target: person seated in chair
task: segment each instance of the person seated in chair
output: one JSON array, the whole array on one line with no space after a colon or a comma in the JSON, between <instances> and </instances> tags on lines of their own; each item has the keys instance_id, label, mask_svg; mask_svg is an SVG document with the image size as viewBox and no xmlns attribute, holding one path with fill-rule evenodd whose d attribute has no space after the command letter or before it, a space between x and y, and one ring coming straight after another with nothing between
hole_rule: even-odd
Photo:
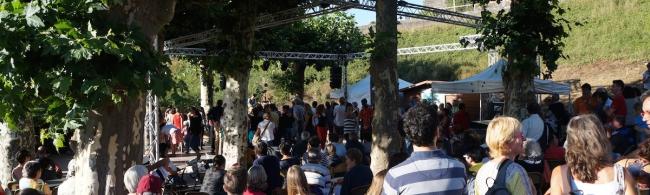
<instances>
[{"instance_id":1,"label":"person seated in chair","mask_svg":"<svg viewBox=\"0 0 650 195\"><path fill-rule=\"evenodd\" d=\"M331 180L331 175L329 169L321 164L321 156L320 152L317 147L310 149L307 153L307 162L301 167L305 173L306 179L307 177L307 182L310 186L321 189L322 194L329 194L329 188Z\"/></svg>"},{"instance_id":2,"label":"person seated in chair","mask_svg":"<svg viewBox=\"0 0 650 195\"><path fill-rule=\"evenodd\" d=\"M373 178L373 174L369 167L362 164L363 156L362 152L355 148L351 148L351 149L347 151L346 158L346 164L348 170L343 179L342 186L340 194L344 195L351 194L353 189L364 186L369 186L371 183Z\"/></svg>"},{"instance_id":3,"label":"person seated in chair","mask_svg":"<svg viewBox=\"0 0 650 195\"><path fill-rule=\"evenodd\" d=\"M23 177L19 181L19 186L20 190L29 188L37 190L42 193L46 195L52 195L52 192L47 183L40 179L43 172L42 167L37 161L30 161L25 164L23 171Z\"/></svg>"}]
</instances>

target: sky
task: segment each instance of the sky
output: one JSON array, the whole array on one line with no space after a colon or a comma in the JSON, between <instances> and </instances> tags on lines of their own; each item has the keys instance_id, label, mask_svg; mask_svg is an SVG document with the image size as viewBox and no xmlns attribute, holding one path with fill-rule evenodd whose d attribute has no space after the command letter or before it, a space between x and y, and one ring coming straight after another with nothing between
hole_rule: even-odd
<instances>
[{"instance_id":1,"label":"sky","mask_svg":"<svg viewBox=\"0 0 650 195\"><path fill-rule=\"evenodd\" d=\"M346 13L351 14L353 14L357 23L357 26L360 26L368 24L373 21L375 21L375 12L368 11L356 9L351 9L347 11L346 12ZM421 5L423 4L423 0L405 0L408 2L414 4Z\"/></svg>"}]
</instances>

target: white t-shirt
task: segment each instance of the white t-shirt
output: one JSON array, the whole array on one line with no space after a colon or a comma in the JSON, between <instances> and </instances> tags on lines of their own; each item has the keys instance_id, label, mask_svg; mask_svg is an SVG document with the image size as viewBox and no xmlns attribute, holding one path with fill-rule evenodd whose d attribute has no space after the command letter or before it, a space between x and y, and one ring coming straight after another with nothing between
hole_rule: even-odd
<instances>
[{"instance_id":1,"label":"white t-shirt","mask_svg":"<svg viewBox=\"0 0 650 195\"><path fill-rule=\"evenodd\" d=\"M170 135L174 132L178 130L173 124L168 124L164 126L163 126L161 130L161 133L168 135Z\"/></svg>"},{"instance_id":2,"label":"white t-shirt","mask_svg":"<svg viewBox=\"0 0 650 195\"><path fill-rule=\"evenodd\" d=\"M346 117L346 106L344 105L336 105L333 112L335 119L334 117L334 121L335 125L340 127L344 126L344 121Z\"/></svg>"},{"instance_id":3,"label":"white t-shirt","mask_svg":"<svg viewBox=\"0 0 650 195\"><path fill-rule=\"evenodd\" d=\"M524 136L529 139L534 139L532 140L538 141L541 137L543 133L544 129L544 125L543 121L539 115L537 114L533 114L529 116L529 117L522 121L522 127L521 129Z\"/></svg>"},{"instance_id":4,"label":"white t-shirt","mask_svg":"<svg viewBox=\"0 0 650 195\"><path fill-rule=\"evenodd\" d=\"M258 124L258 128L261 134L261 140L264 141L270 141L274 140L274 132L276 127L274 123L266 119ZM266 129L267 130L264 130L268 122L269 123L270 123Z\"/></svg>"}]
</instances>

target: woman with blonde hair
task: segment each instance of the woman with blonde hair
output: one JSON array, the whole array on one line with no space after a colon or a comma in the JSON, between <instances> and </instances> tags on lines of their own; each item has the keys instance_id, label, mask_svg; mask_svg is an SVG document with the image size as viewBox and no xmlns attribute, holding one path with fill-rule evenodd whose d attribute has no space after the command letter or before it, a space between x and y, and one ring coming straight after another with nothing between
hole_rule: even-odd
<instances>
[{"instance_id":1,"label":"woman with blonde hair","mask_svg":"<svg viewBox=\"0 0 650 195\"><path fill-rule=\"evenodd\" d=\"M388 171L388 169L386 169L379 172L373 177L372 182L366 194L367 195L381 195L382 193L383 185L385 177Z\"/></svg>"},{"instance_id":2,"label":"woman with blonde hair","mask_svg":"<svg viewBox=\"0 0 650 195\"><path fill-rule=\"evenodd\" d=\"M636 184L630 173L625 170L623 166L613 163L611 157L611 146L607 137L607 133L598 119L595 115L580 115L571 119L567 127L567 145L566 158L567 164L555 168L552 173L550 194L568 194L572 193L587 194L606 194L610 195L637 194Z\"/></svg>"},{"instance_id":3,"label":"woman with blonde hair","mask_svg":"<svg viewBox=\"0 0 650 195\"><path fill-rule=\"evenodd\" d=\"M501 180L510 194L527 195L532 195L536 193L533 185L530 181L526 171L523 167L518 164L513 162L516 156L523 153L523 143L525 139L521 130L521 124L517 119L510 117L497 117L490 122L487 128L486 137L486 143L490 151L490 155L493 159L484 164L477 173L474 186L476 195L481 195L485 194Z\"/></svg>"},{"instance_id":4,"label":"woman with blonde hair","mask_svg":"<svg viewBox=\"0 0 650 195\"><path fill-rule=\"evenodd\" d=\"M286 180L287 184L286 190L287 188L287 194L290 195L308 195L312 194L309 191L309 186L307 182L306 177L300 166L296 165L294 165L288 169Z\"/></svg>"}]
</instances>

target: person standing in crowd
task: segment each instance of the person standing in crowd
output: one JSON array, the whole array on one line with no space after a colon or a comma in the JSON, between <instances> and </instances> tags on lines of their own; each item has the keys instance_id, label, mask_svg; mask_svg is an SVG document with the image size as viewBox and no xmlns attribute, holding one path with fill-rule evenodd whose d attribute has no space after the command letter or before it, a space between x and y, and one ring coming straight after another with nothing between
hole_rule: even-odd
<instances>
[{"instance_id":1,"label":"person standing in crowd","mask_svg":"<svg viewBox=\"0 0 650 195\"><path fill-rule=\"evenodd\" d=\"M328 128L328 129L331 135L332 134L334 133L334 108L336 105L336 103L334 102L329 103L331 102L326 101L325 103L327 120Z\"/></svg>"},{"instance_id":2,"label":"person standing in crowd","mask_svg":"<svg viewBox=\"0 0 650 195\"><path fill-rule=\"evenodd\" d=\"M527 195L532 195L536 193L533 185L530 181L526 170L518 164L513 162L516 156L524 152L523 145L525 138L521 130L521 124L517 119L510 117L497 117L490 122L487 128L485 141L490 151L490 155L494 158L487 162L481 167L476 176L475 183L475 195L485 195L491 186L487 185L489 181L495 181L499 172L504 170L506 178L505 182L507 190L510 194Z\"/></svg>"},{"instance_id":3,"label":"person standing in crowd","mask_svg":"<svg viewBox=\"0 0 650 195\"><path fill-rule=\"evenodd\" d=\"M305 123L304 127L305 126L304 130L309 132L315 135L317 135L315 131L315 128L313 122L313 118L315 114L312 110L311 106L309 104L305 103L304 102L305 112L305 117L304 119Z\"/></svg>"},{"instance_id":4,"label":"person standing in crowd","mask_svg":"<svg viewBox=\"0 0 650 195\"><path fill-rule=\"evenodd\" d=\"M226 171L226 173L224 179L224 183L223 188L225 192L229 195L239 195L243 194L246 188L247 184L247 180L248 175L246 170L242 167L236 164L232 166Z\"/></svg>"},{"instance_id":5,"label":"person standing in crowd","mask_svg":"<svg viewBox=\"0 0 650 195\"><path fill-rule=\"evenodd\" d=\"M643 81L642 79L644 89L646 90L650 90L650 62L647 62L646 66L647 70L643 72Z\"/></svg>"},{"instance_id":6,"label":"person standing in crowd","mask_svg":"<svg viewBox=\"0 0 650 195\"><path fill-rule=\"evenodd\" d=\"M252 94L250 98L248 100L248 107L251 108L255 107L257 105L256 94Z\"/></svg>"},{"instance_id":7,"label":"person standing in crowd","mask_svg":"<svg viewBox=\"0 0 650 195\"><path fill-rule=\"evenodd\" d=\"M189 141L189 148L191 148L196 154L196 159L200 159L201 153L199 149L200 143L202 142L202 138L201 135L203 130L203 126L202 119L197 108L195 107L191 107L191 112L188 117L189 117L189 126L188 128L189 132L188 136L190 136Z\"/></svg>"},{"instance_id":8,"label":"person standing in crowd","mask_svg":"<svg viewBox=\"0 0 650 195\"><path fill-rule=\"evenodd\" d=\"M268 113L270 113L270 117L272 122L277 126L275 127L279 127L280 118L280 114L275 104L269 104L268 107ZM279 131L280 131L279 128L276 128L276 132L275 137L276 137L276 141L280 141L280 139L282 136Z\"/></svg>"},{"instance_id":9,"label":"person standing in crowd","mask_svg":"<svg viewBox=\"0 0 650 195\"><path fill-rule=\"evenodd\" d=\"M305 121L306 111L302 101L298 98L295 98L293 102L293 107L292 105L294 121L293 129L294 133L293 132L294 137L298 135L305 130Z\"/></svg>"},{"instance_id":10,"label":"person standing in crowd","mask_svg":"<svg viewBox=\"0 0 650 195\"><path fill-rule=\"evenodd\" d=\"M540 109L539 105L535 102L531 102L527 104L527 111L529 115L528 118L524 119L521 124L521 130L526 139L530 139L536 141L540 140L544 134L545 126L544 122L540 116Z\"/></svg>"},{"instance_id":11,"label":"person standing in crowd","mask_svg":"<svg viewBox=\"0 0 650 195\"><path fill-rule=\"evenodd\" d=\"M551 194L566 194L579 192L581 194L610 194L614 195L633 194L637 194L637 191L634 179L629 172L620 165L612 163L611 152L611 148L605 130L597 117L593 115L579 115L570 120L567 129L567 151L566 158L567 164L556 167L552 173L550 190Z\"/></svg>"},{"instance_id":12,"label":"person standing in crowd","mask_svg":"<svg viewBox=\"0 0 650 195\"><path fill-rule=\"evenodd\" d=\"M265 180L267 184L267 188L263 189L267 194L271 194L279 190L282 186L282 177L280 174L280 167L278 158L276 156L268 155L269 146L263 142L255 146L255 153L257 157L252 164L263 167L266 176Z\"/></svg>"},{"instance_id":13,"label":"person standing in crowd","mask_svg":"<svg viewBox=\"0 0 650 195\"><path fill-rule=\"evenodd\" d=\"M25 163L33 159L29 151L25 150L20 150L16 155L16 159L18 163L18 164L12 171L12 179L15 181L17 181L21 179L23 174L23 169L25 165Z\"/></svg>"},{"instance_id":14,"label":"person standing in crowd","mask_svg":"<svg viewBox=\"0 0 650 195\"><path fill-rule=\"evenodd\" d=\"M265 113L264 112L263 117L264 120L257 124L257 129L255 133L257 135L261 137L261 141L266 143L268 145L275 145L274 142L275 138L276 126L273 122L271 122L270 114L269 113Z\"/></svg>"},{"instance_id":15,"label":"person standing in crowd","mask_svg":"<svg viewBox=\"0 0 650 195\"><path fill-rule=\"evenodd\" d=\"M361 132L360 130L361 135L361 139L366 142L371 142L372 138L372 122L374 111L374 109L369 105L368 104L366 99L365 98L361 100L362 108L360 112L361 128Z\"/></svg>"},{"instance_id":16,"label":"person standing in crowd","mask_svg":"<svg viewBox=\"0 0 650 195\"><path fill-rule=\"evenodd\" d=\"M213 158L214 164L211 168L207 169L205 173L203 182L201 186L200 192L204 192L210 195L225 195L224 186L225 167L226 159L221 155L217 155Z\"/></svg>"},{"instance_id":17,"label":"person standing in crowd","mask_svg":"<svg viewBox=\"0 0 650 195\"><path fill-rule=\"evenodd\" d=\"M327 153L327 158L329 163L327 167L332 168L337 166L343 162L343 161L336 153L336 147L332 144L330 143L326 145L325 149Z\"/></svg>"},{"instance_id":18,"label":"person standing in crowd","mask_svg":"<svg viewBox=\"0 0 650 195\"><path fill-rule=\"evenodd\" d=\"M330 185L331 179L331 175L329 169L325 166L320 163L322 157L320 153L317 148L311 148L307 153L307 162L303 164L301 168L305 173L307 179L307 183L312 186L315 186L315 188L320 189L321 194L329 194Z\"/></svg>"},{"instance_id":19,"label":"person standing in crowd","mask_svg":"<svg viewBox=\"0 0 650 195\"><path fill-rule=\"evenodd\" d=\"M294 137L295 139L297 135L293 135L292 132L292 126L294 122L294 119L292 115L291 108L287 105L282 106L282 111L279 119L278 128L278 135L282 136L285 140L292 141L293 143Z\"/></svg>"},{"instance_id":20,"label":"person standing in crowd","mask_svg":"<svg viewBox=\"0 0 650 195\"><path fill-rule=\"evenodd\" d=\"M286 180L286 185L287 195L310 195L315 193L311 193L310 187L307 181L305 174L302 170L299 165L292 165L288 170ZM322 193L318 194L314 195L322 195ZM317 191L320 192L320 190Z\"/></svg>"},{"instance_id":21,"label":"person standing in crowd","mask_svg":"<svg viewBox=\"0 0 650 195\"><path fill-rule=\"evenodd\" d=\"M208 118L209 124L212 128L212 133L211 137L210 142L212 148L211 149L210 154L220 153L221 133L220 134L221 128L221 122L220 120L223 115L224 110L223 105L223 100L218 100L215 106L210 109L207 114Z\"/></svg>"},{"instance_id":22,"label":"person standing in crowd","mask_svg":"<svg viewBox=\"0 0 650 195\"><path fill-rule=\"evenodd\" d=\"M313 116L312 120L312 124L314 124L316 128L316 132L321 142L321 148L323 148L325 143L326 143L328 130L327 127L327 118L324 105L323 106L322 104L317 106L315 115Z\"/></svg>"},{"instance_id":23,"label":"person standing in crowd","mask_svg":"<svg viewBox=\"0 0 650 195\"><path fill-rule=\"evenodd\" d=\"M479 171L483 164L482 160L485 156L483 148L479 147L474 147L469 150L465 151L465 154L463 154L463 157L467 165L468 177L467 182L466 193L464 194L470 195L474 195L475 193L475 189L474 185L477 172Z\"/></svg>"},{"instance_id":24,"label":"person standing in crowd","mask_svg":"<svg viewBox=\"0 0 650 195\"><path fill-rule=\"evenodd\" d=\"M298 158L302 158L304 154L306 154L307 149L309 144L310 135L309 132L305 132L302 132L300 136L300 140L299 140L293 145L292 150L292 154L293 156Z\"/></svg>"},{"instance_id":25,"label":"person standing in crowd","mask_svg":"<svg viewBox=\"0 0 650 195\"><path fill-rule=\"evenodd\" d=\"M573 107L573 112L577 115L587 114L591 114L594 113L595 107L598 100L594 97L592 95L591 89L592 90L590 83L586 83L581 86L582 96L577 98L578 99L574 100Z\"/></svg>"},{"instance_id":26,"label":"person standing in crowd","mask_svg":"<svg viewBox=\"0 0 650 195\"><path fill-rule=\"evenodd\" d=\"M470 122L469 120L469 116L465 109L465 104L463 103L459 103L458 106L458 111L453 114L452 123L452 129L454 134L457 135L463 134L467 129L469 129Z\"/></svg>"},{"instance_id":27,"label":"person standing in crowd","mask_svg":"<svg viewBox=\"0 0 650 195\"><path fill-rule=\"evenodd\" d=\"M307 146L307 151L302 157L303 163L309 162L308 161L309 157L308 159L309 151L313 150L318 151L319 158L320 160L320 164L326 167L330 164L329 163L326 153L320 152L320 139L314 136L314 137L309 138L309 140Z\"/></svg>"},{"instance_id":28,"label":"person standing in crowd","mask_svg":"<svg viewBox=\"0 0 650 195\"><path fill-rule=\"evenodd\" d=\"M373 174L369 167L360 163L362 163L363 156L362 152L356 149L351 149L347 154L346 162L347 168L347 172L343 179L341 191L340 190L341 195L347 195L352 193L352 189L362 186L370 185L373 178Z\"/></svg>"},{"instance_id":29,"label":"person standing in crowd","mask_svg":"<svg viewBox=\"0 0 650 195\"><path fill-rule=\"evenodd\" d=\"M625 86L623 81L621 80L616 80L612 81L612 92L614 95L614 97L611 108L609 112L610 119L615 116L621 116L625 117L627 113L627 111L625 103L625 98L623 95L623 90Z\"/></svg>"},{"instance_id":30,"label":"person standing in crowd","mask_svg":"<svg viewBox=\"0 0 650 195\"><path fill-rule=\"evenodd\" d=\"M350 135L353 134L357 134L359 133L358 126L359 128L358 118L354 112L354 107L352 104L348 103L346 107L346 117L344 120L344 135L346 140L349 140Z\"/></svg>"},{"instance_id":31,"label":"person standing in crowd","mask_svg":"<svg viewBox=\"0 0 650 195\"><path fill-rule=\"evenodd\" d=\"M40 179L43 171L42 166L38 162L34 161L30 161L25 164L23 170L23 175L19 182L19 186L20 190L29 188L37 190L42 193L46 195L52 195L52 192L50 188L47 183Z\"/></svg>"},{"instance_id":32,"label":"person standing in crowd","mask_svg":"<svg viewBox=\"0 0 650 195\"><path fill-rule=\"evenodd\" d=\"M427 194L431 193L448 194L463 194L465 186L465 168L463 164L457 160L448 156L441 150L437 148L436 138L437 116L430 109L421 104L411 108L405 113L403 127L406 135L412 143L414 151L409 158L394 167L390 168L385 178L383 186L383 194L387 195L400 194Z\"/></svg>"},{"instance_id":33,"label":"person standing in crowd","mask_svg":"<svg viewBox=\"0 0 650 195\"><path fill-rule=\"evenodd\" d=\"M528 139L525 140L523 145L524 153L520 154L518 159L514 161L523 167L528 172L535 172L542 173L544 170L542 148L541 150L540 144L533 140Z\"/></svg>"},{"instance_id":34,"label":"person standing in crowd","mask_svg":"<svg viewBox=\"0 0 650 195\"><path fill-rule=\"evenodd\" d=\"M161 128L161 131L162 143L164 143L171 146L172 151L172 155L175 155L176 153L177 146L178 140L175 139L176 134L180 133L180 130L176 128L176 126L170 123L171 124L167 124Z\"/></svg>"},{"instance_id":35,"label":"person standing in crowd","mask_svg":"<svg viewBox=\"0 0 650 195\"><path fill-rule=\"evenodd\" d=\"M335 131L334 132L340 135L343 135L343 130L344 124L346 117L346 109L347 103L345 98L341 97L340 99L339 97L339 105L336 105L333 110L334 120Z\"/></svg>"},{"instance_id":36,"label":"person standing in crowd","mask_svg":"<svg viewBox=\"0 0 650 195\"><path fill-rule=\"evenodd\" d=\"M267 190L268 186L266 173L263 167L259 165L253 165L253 166L249 168L248 172L247 185L246 189L243 193L243 195L266 195L265 191Z\"/></svg>"}]
</instances>

